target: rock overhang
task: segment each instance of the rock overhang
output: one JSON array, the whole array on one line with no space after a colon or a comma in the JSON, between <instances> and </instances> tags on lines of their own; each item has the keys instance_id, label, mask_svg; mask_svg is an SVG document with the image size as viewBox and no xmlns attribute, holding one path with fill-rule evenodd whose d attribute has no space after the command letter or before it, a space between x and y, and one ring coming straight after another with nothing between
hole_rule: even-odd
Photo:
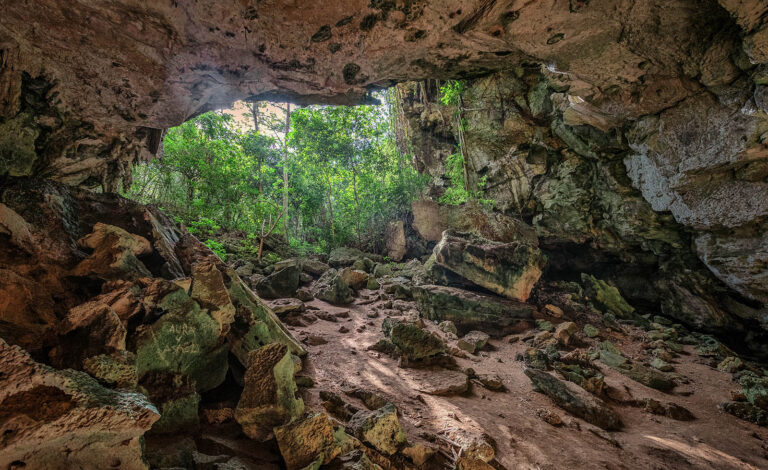
<instances>
[{"instance_id":1,"label":"rock overhang","mask_svg":"<svg viewBox=\"0 0 768 470\"><path fill-rule=\"evenodd\" d=\"M49 176L68 183L114 190L121 176L129 184L131 163L152 158L161 148L163 130L208 110L225 107L239 99L287 99L298 103L353 104L364 102L372 90L406 80L432 78L444 79L476 76L512 67L521 61L537 62L566 77L571 92L625 121L660 110L687 97L700 86L720 86L745 73L740 68L763 61L763 12L760 2L695 2L690 0L627 2L522 2L513 0L437 1L426 0L392 1L344 0L299 5L289 1L168 1L149 5L135 0L76 2L42 0L32 9L21 1L7 5L0 23L0 127L24 146L0 141L0 174ZM640 91L655 87L660 93L642 93L640 103L632 98Z\"/></svg>"}]
</instances>

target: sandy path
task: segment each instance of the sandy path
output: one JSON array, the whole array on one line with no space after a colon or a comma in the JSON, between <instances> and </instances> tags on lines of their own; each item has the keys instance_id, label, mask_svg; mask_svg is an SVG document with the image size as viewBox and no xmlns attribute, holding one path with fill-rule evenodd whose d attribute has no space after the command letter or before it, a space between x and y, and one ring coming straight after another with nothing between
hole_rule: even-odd
<instances>
[{"instance_id":1,"label":"sandy path","mask_svg":"<svg viewBox=\"0 0 768 470\"><path fill-rule=\"evenodd\" d=\"M751 469L768 468L768 430L751 424L719 411L716 405L728 399L728 391L734 388L730 375L705 366L695 354L682 355L675 365L677 372L687 377L691 383L677 387L675 394L668 395L643 386L606 367L602 367L608 385L621 395L637 399L651 397L663 402L673 402L688 408L698 419L688 423L650 414L634 407L612 405L622 416L625 426L621 432L607 433L557 408L546 396L532 391L530 382L515 357L527 348L521 341L511 344L504 340L490 340L491 349L465 359L456 359L461 370L471 366L478 374L496 374L502 378L506 391L500 392L490 391L475 383L467 396L441 397L419 393L418 388L428 371L399 368L397 360L366 348L383 337L381 330L382 317L371 319L366 315L377 304L336 307L315 299L306 305L334 314L349 310L349 317L334 322L321 320L304 327L290 327L299 339L309 334L322 336L329 343L308 347L309 353L303 374L314 377L315 386L305 392L305 399L310 406L320 408L319 391L333 391L363 409L362 403L343 394L342 388L356 387L375 392L393 402L402 413L402 424L411 441L419 441L420 437L449 429L466 429L490 435L497 444L497 462L509 469L554 469L571 468L642 469ZM618 336L612 339L629 358L639 351L639 340ZM536 409L550 409L562 417L565 425L558 428L545 423L536 415ZM343 325L349 332L338 332Z\"/></svg>"}]
</instances>

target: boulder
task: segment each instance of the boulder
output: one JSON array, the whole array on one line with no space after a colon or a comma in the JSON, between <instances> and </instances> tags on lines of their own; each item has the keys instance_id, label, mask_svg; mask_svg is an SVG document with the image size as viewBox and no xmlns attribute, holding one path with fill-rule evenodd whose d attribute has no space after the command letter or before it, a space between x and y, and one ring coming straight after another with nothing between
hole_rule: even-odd
<instances>
[{"instance_id":1,"label":"boulder","mask_svg":"<svg viewBox=\"0 0 768 470\"><path fill-rule=\"evenodd\" d=\"M351 266L356 260L365 256L363 252L355 248L347 247L340 247L331 251L329 258L329 265L334 268L337 268Z\"/></svg>"},{"instance_id":2,"label":"boulder","mask_svg":"<svg viewBox=\"0 0 768 470\"><path fill-rule=\"evenodd\" d=\"M392 320L387 317L382 327L386 335L399 350L404 357L411 361L428 361L444 354L445 352L445 343L440 338L419 326L415 323L402 321Z\"/></svg>"},{"instance_id":3,"label":"boulder","mask_svg":"<svg viewBox=\"0 0 768 470\"><path fill-rule=\"evenodd\" d=\"M271 299L289 297L294 296L299 286L300 278L300 269L295 259L290 259L275 264L275 270L270 274L256 283L254 287L260 297Z\"/></svg>"},{"instance_id":4,"label":"boulder","mask_svg":"<svg viewBox=\"0 0 768 470\"><path fill-rule=\"evenodd\" d=\"M441 241L434 247L435 263L486 289L514 300L526 301L533 287L541 275L546 259L538 248L537 243L527 243L516 241L506 243L498 242L460 232L444 231Z\"/></svg>"},{"instance_id":5,"label":"boulder","mask_svg":"<svg viewBox=\"0 0 768 470\"><path fill-rule=\"evenodd\" d=\"M367 285L368 275L365 271L353 269L348 267L341 270L339 274L344 283L356 291L358 291L362 289Z\"/></svg>"},{"instance_id":6,"label":"boulder","mask_svg":"<svg viewBox=\"0 0 768 470\"><path fill-rule=\"evenodd\" d=\"M536 243L536 234L533 227L520 220L509 217L473 202L459 206L451 205L443 205L429 199L421 199L412 204L413 218L414 216L413 226L420 235L427 240L439 243L445 230L454 230L471 233L484 238L501 242L523 241L529 243Z\"/></svg>"},{"instance_id":7,"label":"boulder","mask_svg":"<svg viewBox=\"0 0 768 470\"><path fill-rule=\"evenodd\" d=\"M163 372L152 372L143 377L141 383L142 387L149 391L149 397L153 404L158 407L161 415L160 419L154 423L150 432L154 434L166 434L193 431L199 427L198 408L200 396L196 391L194 382L188 377L182 375Z\"/></svg>"},{"instance_id":8,"label":"boulder","mask_svg":"<svg viewBox=\"0 0 768 470\"><path fill-rule=\"evenodd\" d=\"M193 299L189 297L184 289L170 282L157 280L154 284L158 287L158 298L153 302L154 308L163 313L153 324L139 326L136 331L136 366L139 377L151 371L161 371L186 375L195 381L198 391L206 391L214 388L223 382L228 368L227 358L228 352L226 343L222 341L222 325L215 319Z\"/></svg>"},{"instance_id":9,"label":"boulder","mask_svg":"<svg viewBox=\"0 0 768 470\"><path fill-rule=\"evenodd\" d=\"M344 280L340 274L336 269L329 269L316 281L312 287L312 293L315 297L335 305L344 305L352 302L352 292L349 286Z\"/></svg>"},{"instance_id":10,"label":"boulder","mask_svg":"<svg viewBox=\"0 0 768 470\"><path fill-rule=\"evenodd\" d=\"M401 261L405 255L407 251L406 239L403 221L400 220L389 223L385 232L385 245L387 250L387 254L390 259L396 262Z\"/></svg>"},{"instance_id":11,"label":"boulder","mask_svg":"<svg viewBox=\"0 0 768 470\"><path fill-rule=\"evenodd\" d=\"M363 271L367 273L372 273L376 263L368 257L359 258L351 265L352 269Z\"/></svg>"},{"instance_id":12,"label":"boulder","mask_svg":"<svg viewBox=\"0 0 768 470\"><path fill-rule=\"evenodd\" d=\"M564 382L541 370L526 368L525 373L531 381L536 391L543 393L550 397L555 404L577 417L606 430L619 430L622 426L619 415L600 400L582 389L572 384Z\"/></svg>"},{"instance_id":13,"label":"boulder","mask_svg":"<svg viewBox=\"0 0 768 470\"><path fill-rule=\"evenodd\" d=\"M235 410L234 417L248 437L257 440L265 440L272 434L273 428L287 423L304 413L304 404L302 398L296 398L297 387L294 380L295 366L288 349L284 344L272 343L250 353L249 358L249 365L244 377L245 386Z\"/></svg>"},{"instance_id":14,"label":"boulder","mask_svg":"<svg viewBox=\"0 0 768 470\"><path fill-rule=\"evenodd\" d=\"M254 271L254 266L251 262L247 261L240 265L239 267L235 268L235 272L242 278L246 278L252 275Z\"/></svg>"},{"instance_id":15,"label":"boulder","mask_svg":"<svg viewBox=\"0 0 768 470\"><path fill-rule=\"evenodd\" d=\"M369 276L366 284L366 288L370 290L376 290L380 289L381 285L380 284L374 276Z\"/></svg>"},{"instance_id":16,"label":"boulder","mask_svg":"<svg viewBox=\"0 0 768 470\"><path fill-rule=\"evenodd\" d=\"M500 337L513 333L521 332L531 326L534 307L524 303L452 287L432 285L414 286L411 291L422 316L436 322L448 320L453 322L459 331L465 333L472 330L478 330L487 333L493 337Z\"/></svg>"},{"instance_id":17,"label":"boulder","mask_svg":"<svg viewBox=\"0 0 768 470\"><path fill-rule=\"evenodd\" d=\"M87 358L83 362L83 370L87 372L101 383L111 387L130 389L134 389L138 382L138 375L135 364L135 355L127 351L123 351L110 355L103 354Z\"/></svg>"},{"instance_id":18,"label":"boulder","mask_svg":"<svg viewBox=\"0 0 768 470\"><path fill-rule=\"evenodd\" d=\"M392 276L393 272L390 266L386 264L379 263L374 266L373 275L377 278L388 276Z\"/></svg>"},{"instance_id":19,"label":"boulder","mask_svg":"<svg viewBox=\"0 0 768 470\"><path fill-rule=\"evenodd\" d=\"M270 343L276 342L286 345L292 354L299 356L305 356L306 352L265 303L258 297L231 271L226 273L231 279L229 294L236 309L235 319L231 325L227 338L231 351L245 368L248 364L248 356L250 352Z\"/></svg>"},{"instance_id":20,"label":"boulder","mask_svg":"<svg viewBox=\"0 0 768 470\"><path fill-rule=\"evenodd\" d=\"M160 416L155 407L140 393L107 389L85 373L68 369L59 371L38 363L19 347L9 345L0 338L0 429L2 433L2 450L0 454L0 467L62 470L72 468L94 468L94 462L100 462L102 466L132 470L146 470L142 455L142 436Z\"/></svg>"},{"instance_id":21,"label":"boulder","mask_svg":"<svg viewBox=\"0 0 768 470\"><path fill-rule=\"evenodd\" d=\"M329 265L317 259L313 258L304 259L301 265L302 271L311 275L316 276L320 276L329 269L331 269Z\"/></svg>"},{"instance_id":22,"label":"boulder","mask_svg":"<svg viewBox=\"0 0 768 470\"><path fill-rule=\"evenodd\" d=\"M472 354L484 348L490 338L488 334L483 332L474 330L468 333L458 340L457 345L459 348Z\"/></svg>"},{"instance_id":23,"label":"boulder","mask_svg":"<svg viewBox=\"0 0 768 470\"><path fill-rule=\"evenodd\" d=\"M581 278L585 288L585 292L589 299L593 301L599 309L606 313L611 313L619 318L628 319L633 318L635 310L622 296L617 288L604 281L587 274L582 273Z\"/></svg>"},{"instance_id":24,"label":"boulder","mask_svg":"<svg viewBox=\"0 0 768 470\"><path fill-rule=\"evenodd\" d=\"M60 368L70 367L78 369L82 368L83 362L86 358L103 354L111 354L126 350L126 330L121 320L115 311L107 305L98 301L90 301L72 308L61 323L59 330L59 345L50 352L49 356L53 365Z\"/></svg>"},{"instance_id":25,"label":"boulder","mask_svg":"<svg viewBox=\"0 0 768 470\"><path fill-rule=\"evenodd\" d=\"M298 470L307 467L315 461L324 466L340 454L341 449L334 436L334 430L327 415L322 413L318 413L309 416L299 421L274 428L274 432L280 452L286 464L287 470Z\"/></svg>"},{"instance_id":26,"label":"boulder","mask_svg":"<svg viewBox=\"0 0 768 470\"><path fill-rule=\"evenodd\" d=\"M138 257L152 252L152 247L147 239L139 235L131 234L119 227L98 222L94 225L92 233L78 240L78 245L84 249L91 250L92 254L76 266L70 273L74 276L90 276L106 280L121 279L133 280L142 277L152 277L152 275Z\"/></svg>"},{"instance_id":27,"label":"boulder","mask_svg":"<svg viewBox=\"0 0 768 470\"><path fill-rule=\"evenodd\" d=\"M214 262L200 262L192 266L192 281L190 291L190 296L197 301L200 306L208 310L209 313L218 324L221 334L226 334L235 316L235 308L230 298L222 273Z\"/></svg>"},{"instance_id":28,"label":"boulder","mask_svg":"<svg viewBox=\"0 0 768 470\"><path fill-rule=\"evenodd\" d=\"M397 410L393 404L387 404L386 405L374 411L358 411L350 420L348 426L356 437L386 455L393 455L406 445L407 439L400 425L397 415Z\"/></svg>"}]
</instances>

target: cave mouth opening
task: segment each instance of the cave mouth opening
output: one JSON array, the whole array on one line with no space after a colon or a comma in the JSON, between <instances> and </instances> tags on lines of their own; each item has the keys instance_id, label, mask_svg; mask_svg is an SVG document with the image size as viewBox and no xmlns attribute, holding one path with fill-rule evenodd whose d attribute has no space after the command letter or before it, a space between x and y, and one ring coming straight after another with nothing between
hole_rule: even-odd
<instances>
[{"instance_id":1,"label":"cave mouth opening","mask_svg":"<svg viewBox=\"0 0 768 470\"><path fill-rule=\"evenodd\" d=\"M287 243L301 254L327 252L334 247L353 246L380 254L384 248L380 235L389 221L405 216L425 184L425 179L416 169L413 154L406 146L395 120L401 117L395 87L371 93L370 104L354 106L309 105L301 106L279 101L235 102L231 107L198 115L164 134L159 158L133 165L133 183L121 191L124 196L142 203L156 205L220 255L225 255L228 242L245 240L249 250L280 253L280 243Z\"/></svg>"}]
</instances>

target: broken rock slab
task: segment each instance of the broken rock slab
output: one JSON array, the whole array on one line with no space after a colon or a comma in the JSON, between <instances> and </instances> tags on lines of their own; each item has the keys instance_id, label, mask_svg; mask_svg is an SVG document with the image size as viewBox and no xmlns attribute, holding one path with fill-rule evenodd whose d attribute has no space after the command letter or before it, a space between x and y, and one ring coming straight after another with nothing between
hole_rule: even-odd
<instances>
[{"instance_id":1,"label":"broken rock slab","mask_svg":"<svg viewBox=\"0 0 768 470\"><path fill-rule=\"evenodd\" d=\"M577 417L606 430L619 430L622 426L619 415L603 402L582 389L570 383L563 382L543 371L526 367L525 373L531 381L535 390L545 394L551 398L555 404Z\"/></svg>"},{"instance_id":2,"label":"broken rock slab","mask_svg":"<svg viewBox=\"0 0 768 470\"><path fill-rule=\"evenodd\" d=\"M460 333L465 333L474 330L482 331L494 337L501 337L509 334L521 332L531 327L534 307L525 303L481 293L474 292L452 287L432 285L424 285L412 287L412 294L417 303L422 316L435 322L452 321Z\"/></svg>"},{"instance_id":3,"label":"broken rock slab","mask_svg":"<svg viewBox=\"0 0 768 470\"><path fill-rule=\"evenodd\" d=\"M460 371L444 369L418 369L409 374L413 379L416 385L417 390L430 395L439 396L448 396L463 395L469 391L469 376Z\"/></svg>"},{"instance_id":4,"label":"broken rock slab","mask_svg":"<svg viewBox=\"0 0 768 470\"><path fill-rule=\"evenodd\" d=\"M498 294L514 300L526 301L539 278L546 263L546 258L538 248L538 243L528 243L517 241L502 243L464 233L446 230L441 239L434 249L435 263L478 285Z\"/></svg>"},{"instance_id":5,"label":"broken rock slab","mask_svg":"<svg viewBox=\"0 0 768 470\"><path fill-rule=\"evenodd\" d=\"M287 470L298 470L307 467L317 461L321 465L326 465L341 453L341 448L335 439L333 427L327 415L323 413L318 413L309 416L302 420L275 428L274 432L278 446L285 462Z\"/></svg>"},{"instance_id":6,"label":"broken rock slab","mask_svg":"<svg viewBox=\"0 0 768 470\"><path fill-rule=\"evenodd\" d=\"M387 455L393 455L407 443L407 438L400 425L397 415L397 410L393 404L389 403L378 409L373 411L359 411L351 418L348 426L356 437L362 441L369 444L379 451Z\"/></svg>"},{"instance_id":7,"label":"broken rock slab","mask_svg":"<svg viewBox=\"0 0 768 470\"><path fill-rule=\"evenodd\" d=\"M294 380L295 366L288 349L284 344L272 343L250 353L249 358L249 366L244 376L245 385L234 415L246 435L255 440L266 440L272 433L274 427L285 424L301 415L304 411L304 404L302 398L296 398L297 386Z\"/></svg>"},{"instance_id":8,"label":"broken rock slab","mask_svg":"<svg viewBox=\"0 0 768 470\"><path fill-rule=\"evenodd\" d=\"M328 302L335 305L345 305L351 303L353 299L352 295L352 291L350 287L336 269L329 269L312 285L311 292L314 297Z\"/></svg>"},{"instance_id":9,"label":"broken rock slab","mask_svg":"<svg viewBox=\"0 0 768 470\"><path fill-rule=\"evenodd\" d=\"M107 389L85 373L68 369L59 371L38 363L19 347L9 345L0 338L0 461L0 468L20 467L55 470L108 467L135 470L148 468L142 458L141 437L160 416L157 410L142 394Z\"/></svg>"}]
</instances>

